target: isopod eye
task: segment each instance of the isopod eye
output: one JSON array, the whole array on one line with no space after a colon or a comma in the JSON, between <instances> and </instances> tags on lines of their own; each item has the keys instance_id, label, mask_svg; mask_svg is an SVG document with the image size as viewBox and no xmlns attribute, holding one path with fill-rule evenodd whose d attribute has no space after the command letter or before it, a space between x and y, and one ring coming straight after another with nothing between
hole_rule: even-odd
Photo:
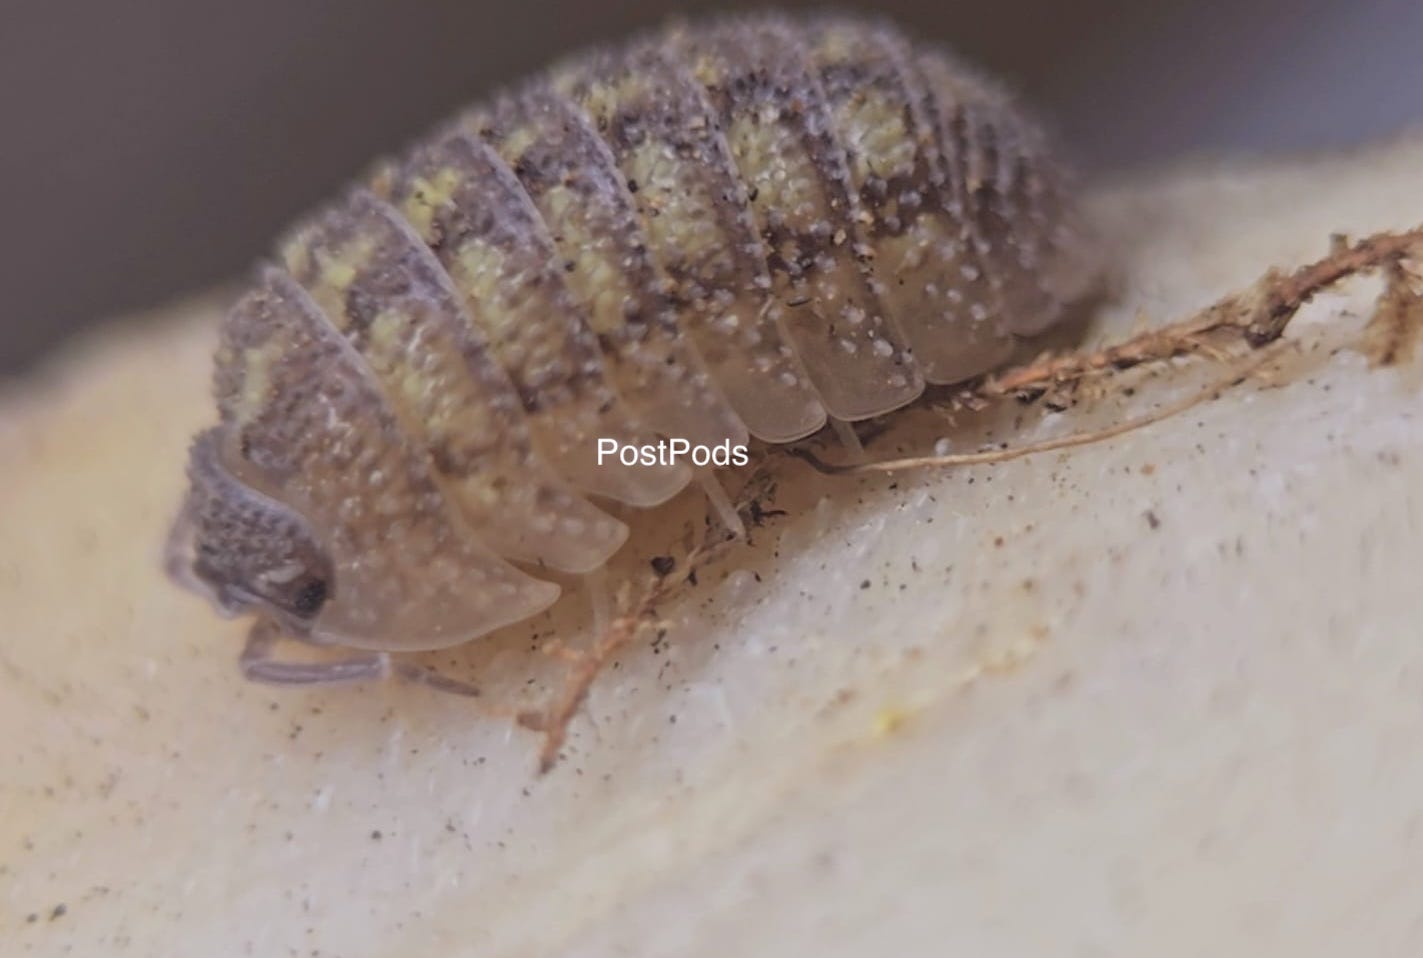
<instances>
[{"instance_id":1,"label":"isopod eye","mask_svg":"<svg viewBox=\"0 0 1423 958\"><path fill-rule=\"evenodd\" d=\"M310 579L297 593L293 602L293 611L298 615L304 618L313 618L319 612L327 597L327 584L325 579Z\"/></svg>"}]
</instances>

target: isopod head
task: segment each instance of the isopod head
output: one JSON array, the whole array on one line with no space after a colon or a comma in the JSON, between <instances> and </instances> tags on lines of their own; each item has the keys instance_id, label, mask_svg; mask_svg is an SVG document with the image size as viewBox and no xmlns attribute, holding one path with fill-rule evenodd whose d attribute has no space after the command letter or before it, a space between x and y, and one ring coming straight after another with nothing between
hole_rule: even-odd
<instances>
[{"instance_id":1,"label":"isopod head","mask_svg":"<svg viewBox=\"0 0 1423 958\"><path fill-rule=\"evenodd\" d=\"M330 595L333 575L330 558L305 520L288 507L237 480L219 460L220 437L215 429L199 434L191 449L189 470L190 492L174 528L168 560L171 571L189 586L207 595L227 615L255 613L280 621L289 631L306 634Z\"/></svg>"}]
</instances>

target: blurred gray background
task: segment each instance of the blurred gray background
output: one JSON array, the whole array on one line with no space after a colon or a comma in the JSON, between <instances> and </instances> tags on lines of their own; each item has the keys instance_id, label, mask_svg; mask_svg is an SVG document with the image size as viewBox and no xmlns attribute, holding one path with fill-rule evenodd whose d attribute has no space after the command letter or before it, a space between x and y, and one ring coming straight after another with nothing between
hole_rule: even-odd
<instances>
[{"instance_id":1,"label":"blurred gray background","mask_svg":"<svg viewBox=\"0 0 1423 958\"><path fill-rule=\"evenodd\" d=\"M358 172L376 155L394 149L463 102L572 48L658 22L671 13L728 9L729 3L710 3L442 0L0 0L0 292L0 374L24 368L82 325L240 275L286 223ZM1003 0L948 2L895 0L867 7L897 18L919 35L944 40L1012 82L1051 119L1089 173L1096 175L1193 154L1335 148L1412 127L1423 110L1423 4L1413 0L1237 0L1228 3L1179 0Z\"/></svg>"}]
</instances>

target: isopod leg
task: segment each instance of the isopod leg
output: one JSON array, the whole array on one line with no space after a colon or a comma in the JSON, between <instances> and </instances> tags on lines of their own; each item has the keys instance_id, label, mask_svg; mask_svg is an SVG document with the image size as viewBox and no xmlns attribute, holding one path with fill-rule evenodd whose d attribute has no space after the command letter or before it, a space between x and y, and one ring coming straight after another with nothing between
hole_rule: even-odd
<instances>
[{"instance_id":1,"label":"isopod leg","mask_svg":"<svg viewBox=\"0 0 1423 958\"><path fill-rule=\"evenodd\" d=\"M696 472L697 480L712 507L725 527L738 539L744 539L746 535L745 526L738 512L713 472L707 468Z\"/></svg>"},{"instance_id":2,"label":"isopod leg","mask_svg":"<svg viewBox=\"0 0 1423 958\"><path fill-rule=\"evenodd\" d=\"M313 663L280 661L273 656L273 649L280 637L275 625L265 620L259 620L252 628L239 660L243 674L248 680L275 685L299 685L330 684L383 678L387 674L389 666L389 653L363 653L339 660Z\"/></svg>"},{"instance_id":3,"label":"isopod leg","mask_svg":"<svg viewBox=\"0 0 1423 958\"><path fill-rule=\"evenodd\" d=\"M475 696L479 694L477 688L459 680L450 678L425 667L406 662L392 662L390 653L376 652L363 652L338 660L323 662L287 662L278 660L272 652L281 635L276 626L269 621L260 620L253 626L239 661L244 677L251 681L284 686L320 685L383 679L391 676L453 694Z\"/></svg>"},{"instance_id":4,"label":"isopod leg","mask_svg":"<svg viewBox=\"0 0 1423 958\"><path fill-rule=\"evenodd\" d=\"M392 674L402 680L428 686L438 691L469 697L477 697L480 693L478 688L466 682L446 676L432 669L406 662L394 661L391 664Z\"/></svg>"},{"instance_id":5,"label":"isopod leg","mask_svg":"<svg viewBox=\"0 0 1423 958\"><path fill-rule=\"evenodd\" d=\"M585 579L594 625L594 640L597 641L607 634L611 620L612 600L608 577L604 568L600 567L586 574Z\"/></svg>"},{"instance_id":6,"label":"isopod leg","mask_svg":"<svg viewBox=\"0 0 1423 958\"><path fill-rule=\"evenodd\" d=\"M829 421L838 439L844 447L849 461L856 463L864 461L865 457L864 448L852 423L835 417L830 417Z\"/></svg>"}]
</instances>

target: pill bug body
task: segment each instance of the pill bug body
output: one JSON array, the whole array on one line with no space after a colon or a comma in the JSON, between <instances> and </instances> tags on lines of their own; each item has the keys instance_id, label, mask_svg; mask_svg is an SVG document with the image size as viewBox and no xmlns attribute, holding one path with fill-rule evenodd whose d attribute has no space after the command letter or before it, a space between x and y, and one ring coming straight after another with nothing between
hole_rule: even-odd
<instances>
[{"instance_id":1,"label":"pill bug body","mask_svg":"<svg viewBox=\"0 0 1423 958\"><path fill-rule=\"evenodd\" d=\"M827 423L877 416L912 402L928 383L950 383L993 369L1021 336L1041 331L1092 281L1069 194L1040 133L995 85L885 25L844 18L767 16L688 24L578 57L467 112L294 230L225 320L215 364L219 423L193 443L189 493L173 532L169 567L231 614L254 611L265 624L311 642L385 651L454 645L542 610L559 594L539 569L584 573L602 565L628 534L599 499L650 508L678 492L692 477L687 466L597 462L599 438L635 445L671 436L706 445L796 441Z\"/></svg>"}]
</instances>

